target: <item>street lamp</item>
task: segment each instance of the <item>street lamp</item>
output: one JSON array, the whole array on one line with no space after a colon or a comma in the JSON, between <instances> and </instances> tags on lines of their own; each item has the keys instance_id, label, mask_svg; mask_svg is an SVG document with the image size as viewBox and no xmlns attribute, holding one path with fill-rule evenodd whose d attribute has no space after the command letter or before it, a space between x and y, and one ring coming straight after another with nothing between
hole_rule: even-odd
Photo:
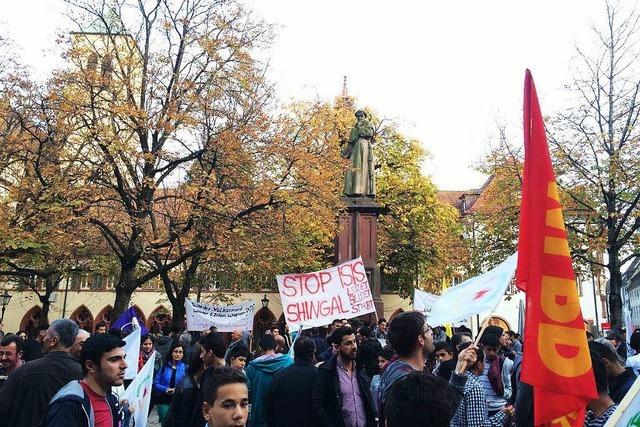
<instances>
[{"instance_id":1,"label":"street lamp","mask_svg":"<svg viewBox=\"0 0 640 427\"><path fill-rule=\"evenodd\" d=\"M0 324L4 323L3 322L6 307L9 303L12 296L5 289L4 294L0 295L0 304L2 309L0 319Z\"/></svg>"},{"instance_id":2,"label":"street lamp","mask_svg":"<svg viewBox=\"0 0 640 427\"><path fill-rule=\"evenodd\" d=\"M269 303L269 298L268 300L266 293L263 298L264 299L261 299L262 306L263 308L267 308Z\"/></svg>"}]
</instances>

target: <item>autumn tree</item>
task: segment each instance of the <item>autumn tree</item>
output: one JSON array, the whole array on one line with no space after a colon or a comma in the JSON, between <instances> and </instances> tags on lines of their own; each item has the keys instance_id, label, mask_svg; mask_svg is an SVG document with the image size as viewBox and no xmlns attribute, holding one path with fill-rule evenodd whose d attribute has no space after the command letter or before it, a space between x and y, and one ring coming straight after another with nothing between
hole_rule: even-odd
<instances>
[{"instance_id":1,"label":"autumn tree","mask_svg":"<svg viewBox=\"0 0 640 427\"><path fill-rule=\"evenodd\" d=\"M417 141L410 139L401 134L393 124L381 122L378 127L375 148L377 166L377 202L387 209L387 213L380 217L378 233L379 243L379 254L381 273L386 286L404 296L411 296L415 286L434 292L441 290L443 283L451 280L459 268L465 263L467 255L462 239L462 235L457 210L437 199L437 190L429 178L421 174L421 165L427 154Z\"/></svg>"},{"instance_id":2,"label":"autumn tree","mask_svg":"<svg viewBox=\"0 0 640 427\"><path fill-rule=\"evenodd\" d=\"M640 132L638 127L640 80L638 15L636 11L627 11L625 3L614 4L606 2L606 25L594 29L594 45L578 49L579 64L571 87L577 98L572 108L554 117L550 124L550 138L557 166L558 182L568 193L573 206L566 219L568 231L574 235L577 243L572 255L591 264L595 271L605 268L609 276L609 305L612 327L622 327L622 304L620 290L622 283L621 269L638 255L638 230L640 226L640 140Z\"/></svg>"}]
</instances>

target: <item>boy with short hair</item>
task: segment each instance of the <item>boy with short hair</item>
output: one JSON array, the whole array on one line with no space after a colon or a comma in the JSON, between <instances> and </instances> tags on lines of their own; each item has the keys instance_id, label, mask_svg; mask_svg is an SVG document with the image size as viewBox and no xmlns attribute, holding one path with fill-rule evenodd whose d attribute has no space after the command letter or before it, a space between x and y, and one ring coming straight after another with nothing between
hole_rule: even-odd
<instances>
[{"instance_id":1,"label":"boy with short hair","mask_svg":"<svg viewBox=\"0 0 640 427\"><path fill-rule=\"evenodd\" d=\"M245 426L248 418L249 406L248 390L246 377L236 369L229 367L221 367L213 370L203 386L203 397L202 414L207 423L207 427L218 427Z\"/></svg>"},{"instance_id":2,"label":"boy with short hair","mask_svg":"<svg viewBox=\"0 0 640 427\"><path fill-rule=\"evenodd\" d=\"M249 357L249 349L245 346L238 346L234 348L229 352L229 357L230 361L229 366L232 368L237 369L243 373Z\"/></svg>"}]
</instances>

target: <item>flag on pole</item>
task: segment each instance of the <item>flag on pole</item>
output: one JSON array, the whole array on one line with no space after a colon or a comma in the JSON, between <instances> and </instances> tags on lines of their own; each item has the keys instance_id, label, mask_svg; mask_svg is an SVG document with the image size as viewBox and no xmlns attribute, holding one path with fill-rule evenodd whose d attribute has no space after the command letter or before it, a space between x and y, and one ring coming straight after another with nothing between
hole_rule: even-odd
<instances>
[{"instance_id":1,"label":"flag on pole","mask_svg":"<svg viewBox=\"0 0 640 427\"><path fill-rule=\"evenodd\" d=\"M559 196L545 134L544 123L531 73L527 69L525 78L524 99L524 136L525 156L518 249L519 254L516 277L517 286L526 292L525 342L521 380L534 387L534 425L554 424L565 426L583 425L584 410L588 401L597 397L589 350L587 343Z\"/></svg>"},{"instance_id":2,"label":"flag on pole","mask_svg":"<svg viewBox=\"0 0 640 427\"><path fill-rule=\"evenodd\" d=\"M141 340L141 329L136 317L132 317L132 323L133 329L131 333L124 338L125 344L124 348L125 354L125 360L127 364L127 367L125 371L125 380L134 379L137 374L138 362Z\"/></svg>"},{"instance_id":3,"label":"flag on pole","mask_svg":"<svg viewBox=\"0 0 640 427\"><path fill-rule=\"evenodd\" d=\"M429 323L433 325L440 325L449 322L454 322L487 311L494 311L512 280L514 276L517 259L517 254L513 254L499 265L488 272L476 277L467 280L459 285L448 288L443 293L435 302L428 318Z\"/></svg>"},{"instance_id":4,"label":"flag on pole","mask_svg":"<svg viewBox=\"0 0 640 427\"><path fill-rule=\"evenodd\" d=\"M128 401L129 407L132 412L132 417L135 426L146 426L150 403L153 381L153 375L155 359L155 352L154 352L123 394L122 398Z\"/></svg>"},{"instance_id":5,"label":"flag on pole","mask_svg":"<svg viewBox=\"0 0 640 427\"><path fill-rule=\"evenodd\" d=\"M111 324L111 329L116 329L121 331L127 334L133 330L132 321L133 318L136 318L140 326L141 330L141 336L149 333L144 324L139 321L141 320L137 318L137 314L134 308L131 307L123 313L115 322Z\"/></svg>"}]
</instances>

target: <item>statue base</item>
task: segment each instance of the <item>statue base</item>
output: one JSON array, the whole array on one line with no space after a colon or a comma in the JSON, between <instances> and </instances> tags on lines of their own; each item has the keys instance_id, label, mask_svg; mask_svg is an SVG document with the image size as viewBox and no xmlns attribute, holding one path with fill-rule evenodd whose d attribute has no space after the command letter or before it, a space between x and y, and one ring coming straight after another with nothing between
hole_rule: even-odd
<instances>
[{"instance_id":1,"label":"statue base","mask_svg":"<svg viewBox=\"0 0 640 427\"><path fill-rule=\"evenodd\" d=\"M381 296L381 287L380 270L377 264L377 217L385 212L384 208L377 204L373 198L367 197L342 196L347 211L339 215L339 229L335 241L335 263L339 264L361 256L364 264L375 305L376 313L369 315L367 320L373 325L384 316L384 306Z\"/></svg>"}]
</instances>

